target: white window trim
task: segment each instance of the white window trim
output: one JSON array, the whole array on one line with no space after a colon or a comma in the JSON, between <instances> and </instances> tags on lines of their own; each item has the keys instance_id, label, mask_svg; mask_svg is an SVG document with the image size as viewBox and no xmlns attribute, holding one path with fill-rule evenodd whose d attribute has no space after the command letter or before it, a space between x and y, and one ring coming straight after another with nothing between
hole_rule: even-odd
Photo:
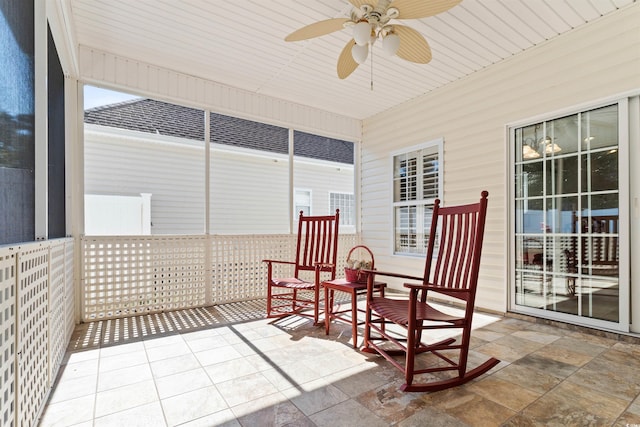
<instances>
[{"instance_id":1,"label":"white window trim","mask_svg":"<svg viewBox=\"0 0 640 427\"><path fill-rule=\"evenodd\" d=\"M390 153L389 161L390 167L390 184L389 192L391 199L389 215L391 227L390 228L390 241L389 252L392 256L407 257L414 257L421 258L426 255L423 253L410 253L396 252L395 247L395 207L397 206L394 200L394 158L399 155L406 154L415 151L422 150L433 147L437 147L439 165L438 182L438 197L443 204L444 182L444 138L440 137L426 142L394 151Z\"/></svg>"}]
</instances>

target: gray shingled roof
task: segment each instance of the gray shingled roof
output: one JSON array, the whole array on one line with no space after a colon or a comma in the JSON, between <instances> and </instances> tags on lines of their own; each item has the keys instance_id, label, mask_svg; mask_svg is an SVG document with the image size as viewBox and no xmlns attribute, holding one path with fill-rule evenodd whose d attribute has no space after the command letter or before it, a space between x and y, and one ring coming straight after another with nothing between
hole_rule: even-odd
<instances>
[{"instance_id":1,"label":"gray shingled roof","mask_svg":"<svg viewBox=\"0 0 640 427\"><path fill-rule=\"evenodd\" d=\"M204 115L202 110L172 104L150 99L138 99L102 106L85 110L84 123L197 140L204 140ZM262 123L219 114L211 113L211 142L221 144L284 154L288 153L288 129ZM294 155L299 156L350 164L354 163L354 143L296 131L294 131Z\"/></svg>"}]
</instances>

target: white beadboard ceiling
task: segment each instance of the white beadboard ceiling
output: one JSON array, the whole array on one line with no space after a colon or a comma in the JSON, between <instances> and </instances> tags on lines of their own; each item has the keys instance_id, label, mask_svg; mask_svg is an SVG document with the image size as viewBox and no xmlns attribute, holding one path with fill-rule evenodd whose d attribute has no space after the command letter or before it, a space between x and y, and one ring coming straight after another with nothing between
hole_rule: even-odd
<instances>
[{"instance_id":1,"label":"white beadboard ceiling","mask_svg":"<svg viewBox=\"0 0 640 427\"><path fill-rule=\"evenodd\" d=\"M358 119L364 119L473 73L610 13L629 6L637 0L465 0L447 12L432 17L401 21L425 36L431 47L434 59L428 64L422 65L385 57L379 44L373 47L373 65L371 57L344 81L336 75L336 61L343 47L352 37L348 29L303 42L285 42L284 37L298 28L328 18L348 17L351 6L346 0L62 0L65 4L65 29L74 49L83 46L206 79L248 91L290 101Z\"/></svg>"}]
</instances>

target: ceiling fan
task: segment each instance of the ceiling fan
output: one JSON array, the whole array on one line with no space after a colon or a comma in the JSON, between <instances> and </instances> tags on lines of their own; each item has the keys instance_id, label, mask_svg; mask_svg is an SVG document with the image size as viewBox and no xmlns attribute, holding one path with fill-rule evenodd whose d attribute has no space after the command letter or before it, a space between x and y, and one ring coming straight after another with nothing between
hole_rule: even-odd
<instances>
[{"instance_id":1,"label":"ceiling fan","mask_svg":"<svg viewBox=\"0 0 640 427\"><path fill-rule=\"evenodd\" d=\"M337 66L337 74L340 79L346 79L358 66L366 61L370 47L376 40L381 39L384 52L390 56L395 55L405 60L416 63L425 64L431 60L432 56L429 44L419 32L407 26L397 24L391 20L398 19L416 19L435 15L446 11L458 4L463 0L349 0L353 8L350 14L350 18L332 18L311 24L297 30L287 36L284 40L290 42L304 40L321 36L349 27L353 27L353 38L345 46L339 56Z\"/></svg>"}]
</instances>

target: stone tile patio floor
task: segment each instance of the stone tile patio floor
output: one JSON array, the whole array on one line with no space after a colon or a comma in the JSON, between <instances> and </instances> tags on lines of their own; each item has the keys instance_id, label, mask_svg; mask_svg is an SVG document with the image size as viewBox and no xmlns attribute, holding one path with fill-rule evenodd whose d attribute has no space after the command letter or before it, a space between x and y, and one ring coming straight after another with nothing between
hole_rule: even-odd
<instances>
[{"instance_id":1,"label":"stone tile patio floor","mask_svg":"<svg viewBox=\"0 0 640 427\"><path fill-rule=\"evenodd\" d=\"M491 354L502 362L487 374L463 386L435 393L402 393L397 388L404 382L399 372L379 356L363 354L351 346L350 325L335 322L328 337L321 326L313 326L307 318L264 319L264 300L81 324L77 326L39 426L334 426L629 426L640 423L640 339L514 316L504 317L481 313L475 316L471 360L478 364Z\"/></svg>"}]
</instances>

